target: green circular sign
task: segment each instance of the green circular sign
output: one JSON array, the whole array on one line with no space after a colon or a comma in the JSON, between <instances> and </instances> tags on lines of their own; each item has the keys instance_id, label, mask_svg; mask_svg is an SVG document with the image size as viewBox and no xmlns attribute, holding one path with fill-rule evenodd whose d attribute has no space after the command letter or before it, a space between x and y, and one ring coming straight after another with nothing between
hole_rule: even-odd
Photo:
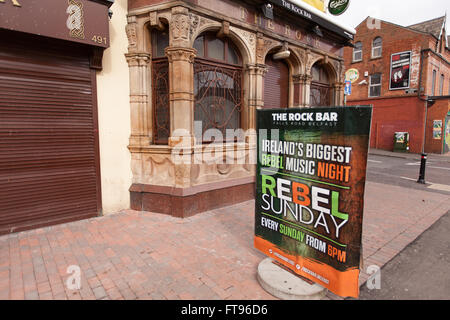
<instances>
[{"instance_id":1,"label":"green circular sign","mask_svg":"<svg viewBox=\"0 0 450 320\"><path fill-rule=\"evenodd\" d=\"M336 15L340 15L346 11L349 6L350 0L330 0L328 5L328 9L331 14Z\"/></svg>"}]
</instances>

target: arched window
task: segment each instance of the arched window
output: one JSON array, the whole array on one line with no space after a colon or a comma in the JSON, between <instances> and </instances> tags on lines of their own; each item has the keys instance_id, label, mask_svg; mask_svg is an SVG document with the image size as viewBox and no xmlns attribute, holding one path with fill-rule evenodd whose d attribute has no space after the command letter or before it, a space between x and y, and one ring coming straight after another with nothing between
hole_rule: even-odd
<instances>
[{"instance_id":1,"label":"arched window","mask_svg":"<svg viewBox=\"0 0 450 320\"><path fill-rule=\"evenodd\" d=\"M168 31L159 31L155 29L152 32L152 92L153 114L153 142L156 144L167 144L170 133L170 118L169 95L169 76L168 78L169 66L168 61L164 51L169 44L169 36Z\"/></svg>"},{"instance_id":2,"label":"arched window","mask_svg":"<svg viewBox=\"0 0 450 320\"><path fill-rule=\"evenodd\" d=\"M373 40L372 47L372 58L377 58L382 56L382 41L381 37L377 37Z\"/></svg>"},{"instance_id":3,"label":"arched window","mask_svg":"<svg viewBox=\"0 0 450 320\"><path fill-rule=\"evenodd\" d=\"M356 42L354 46L353 53L353 62L362 61L363 54L362 49L363 51L363 47L362 42Z\"/></svg>"},{"instance_id":4,"label":"arched window","mask_svg":"<svg viewBox=\"0 0 450 320\"><path fill-rule=\"evenodd\" d=\"M194 47L197 51L197 56L194 65L194 97L195 101L194 110L194 121L201 121L202 127L202 134L209 129L216 129L222 132L224 139L226 139L226 129L237 129L241 128L242 86L242 79L243 73L242 60L237 49L229 39L217 38L216 33L205 33L197 38L194 43ZM203 137L203 142L209 142Z\"/></svg>"},{"instance_id":5,"label":"arched window","mask_svg":"<svg viewBox=\"0 0 450 320\"><path fill-rule=\"evenodd\" d=\"M318 63L317 63L312 66L311 72L312 80L310 90L310 106L330 106L332 103L331 99L332 95L332 89L327 71L326 72L325 68Z\"/></svg>"}]
</instances>

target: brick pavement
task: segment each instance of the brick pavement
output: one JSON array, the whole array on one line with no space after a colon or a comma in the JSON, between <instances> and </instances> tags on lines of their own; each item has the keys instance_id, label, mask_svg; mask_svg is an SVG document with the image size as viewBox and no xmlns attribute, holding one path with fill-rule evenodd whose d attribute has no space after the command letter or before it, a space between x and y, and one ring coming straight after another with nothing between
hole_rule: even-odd
<instances>
[{"instance_id":1,"label":"brick pavement","mask_svg":"<svg viewBox=\"0 0 450 320\"><path fill-rule=\"evenodd\" d=\"M208 212L184 220L153 213L127 210L113 215L17 233L0 237L0 299L235 299L262 300L274 298L260 287L256 279L257 266L265 256L253 248L253 201ZM366 186L366 198L363 231L363 271L370 265L375 264L381 267L450 209L450 197L434 193L369 182ZM69 290L66 284L68 278L67 267L77 265L81 270L81 290ZM362 271L360 283L364 283L369 276Z\"/></svg>"}]
</instances>

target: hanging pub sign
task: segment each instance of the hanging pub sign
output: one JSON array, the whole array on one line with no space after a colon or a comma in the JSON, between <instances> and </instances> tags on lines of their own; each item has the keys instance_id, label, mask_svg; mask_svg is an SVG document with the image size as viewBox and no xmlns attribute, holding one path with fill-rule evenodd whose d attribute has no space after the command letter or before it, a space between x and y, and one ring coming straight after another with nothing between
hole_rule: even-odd
<instances>
[{"instance_id":1,"label":"hanging pub sign","mask_svg":"<svg viewBox=\"0 0 450 320\"><path fill-rule=\"evenodd\" d=\"M324 0L301 0L306 3L323 12L325 12L325 7Z\"/></svg>"},{"instance_id":2,"label":"hanging pub sign","mask_svg":"<svg viewBox=\"0 0 450 320\"><path fill-rule=\"evenodd\" d=\"M410 87L410 78L411 58L412 54L410 50L406 52L396 53L391 55L390 83L390 90L395 90L406 89Z\"/></svg>"},{"instance_id":3,"label":"hanging pub sign","mask_svg":"<svg viewBox=\"0 0 450 320\"><path fill-rule=\"evenodd\" d=\"M361 251L363 207L368 147L371 123L372 107L350 106L342 107L282 110L278 109L257 110L258 136L258 151L255 214L255 226L254 245L258 249L294 272L315 282L338 295L345 297L358 297L359 293L358 283Z\"/></svg>"},{"instance_id":4,"label":"hanging pub sign","mask_svg":"<svg viewBox=\"0 0 450 320\"><path fill-rule=\"evenodd\" d=\"M350 3L350 0L330 0L328 4L328 11L333 15L340 15L344 13L348 8Z\"/></svg>"},{"instance_id":5,"label":"hanging pub sign","mask_svg":"<svg viewBox=\"0 0 450 320\"><path fill-rule=\"evenodd\" d=\"M348 70L347 70L345 74L345 80L348 80L352 83L356 82L359 78L359 71L356 69L352 68Z\"/></svg>"}]
</instances>

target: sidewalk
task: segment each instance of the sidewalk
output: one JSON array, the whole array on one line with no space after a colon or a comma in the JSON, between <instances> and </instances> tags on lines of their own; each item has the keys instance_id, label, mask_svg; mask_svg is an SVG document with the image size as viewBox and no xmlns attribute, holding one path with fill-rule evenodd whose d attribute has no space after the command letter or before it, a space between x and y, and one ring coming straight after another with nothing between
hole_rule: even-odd
<instances>
[{"instance_id":1,"label":"sidewalk","mask_svg":"<svg viewBox=\"0 0 450 320\"><path fill-rule=\"evenodd\" d=\"M257 265L266 257L253 248L254 216L253 200L241 204L204 213L184 220L154 213L127 210L113 215L8 235L0 237L0 299L238 299L260 300L276 299L263 290L256 279ZM378 183L368 182L366 186L366 197L363 230L363 272L370 265L382 266L397 254L450 209L450 196ZM81 268L81 290L69 290L66 285L67 268L74 264ZM367 280L368 275L362 272L360 279L361 285Z\"/></svg>"},{"instance_id":2,"label":"sidewalk","mask_svg":"<svg viewBox=\"0 0 450 320\"><path fill-rule=\"evenodd\" d=\"M376 155L383 156L400 158L413 160L418 161L422 160L421 159L421 154L410 153L402 152L394 152L385 150L370 148L369 151L369 155ZM435 159L437 160L450 162L450 152L449 152L445 154L435 154L431 153L427 154L427 158L430 159Z\"/></svg>"}]
</instances>

